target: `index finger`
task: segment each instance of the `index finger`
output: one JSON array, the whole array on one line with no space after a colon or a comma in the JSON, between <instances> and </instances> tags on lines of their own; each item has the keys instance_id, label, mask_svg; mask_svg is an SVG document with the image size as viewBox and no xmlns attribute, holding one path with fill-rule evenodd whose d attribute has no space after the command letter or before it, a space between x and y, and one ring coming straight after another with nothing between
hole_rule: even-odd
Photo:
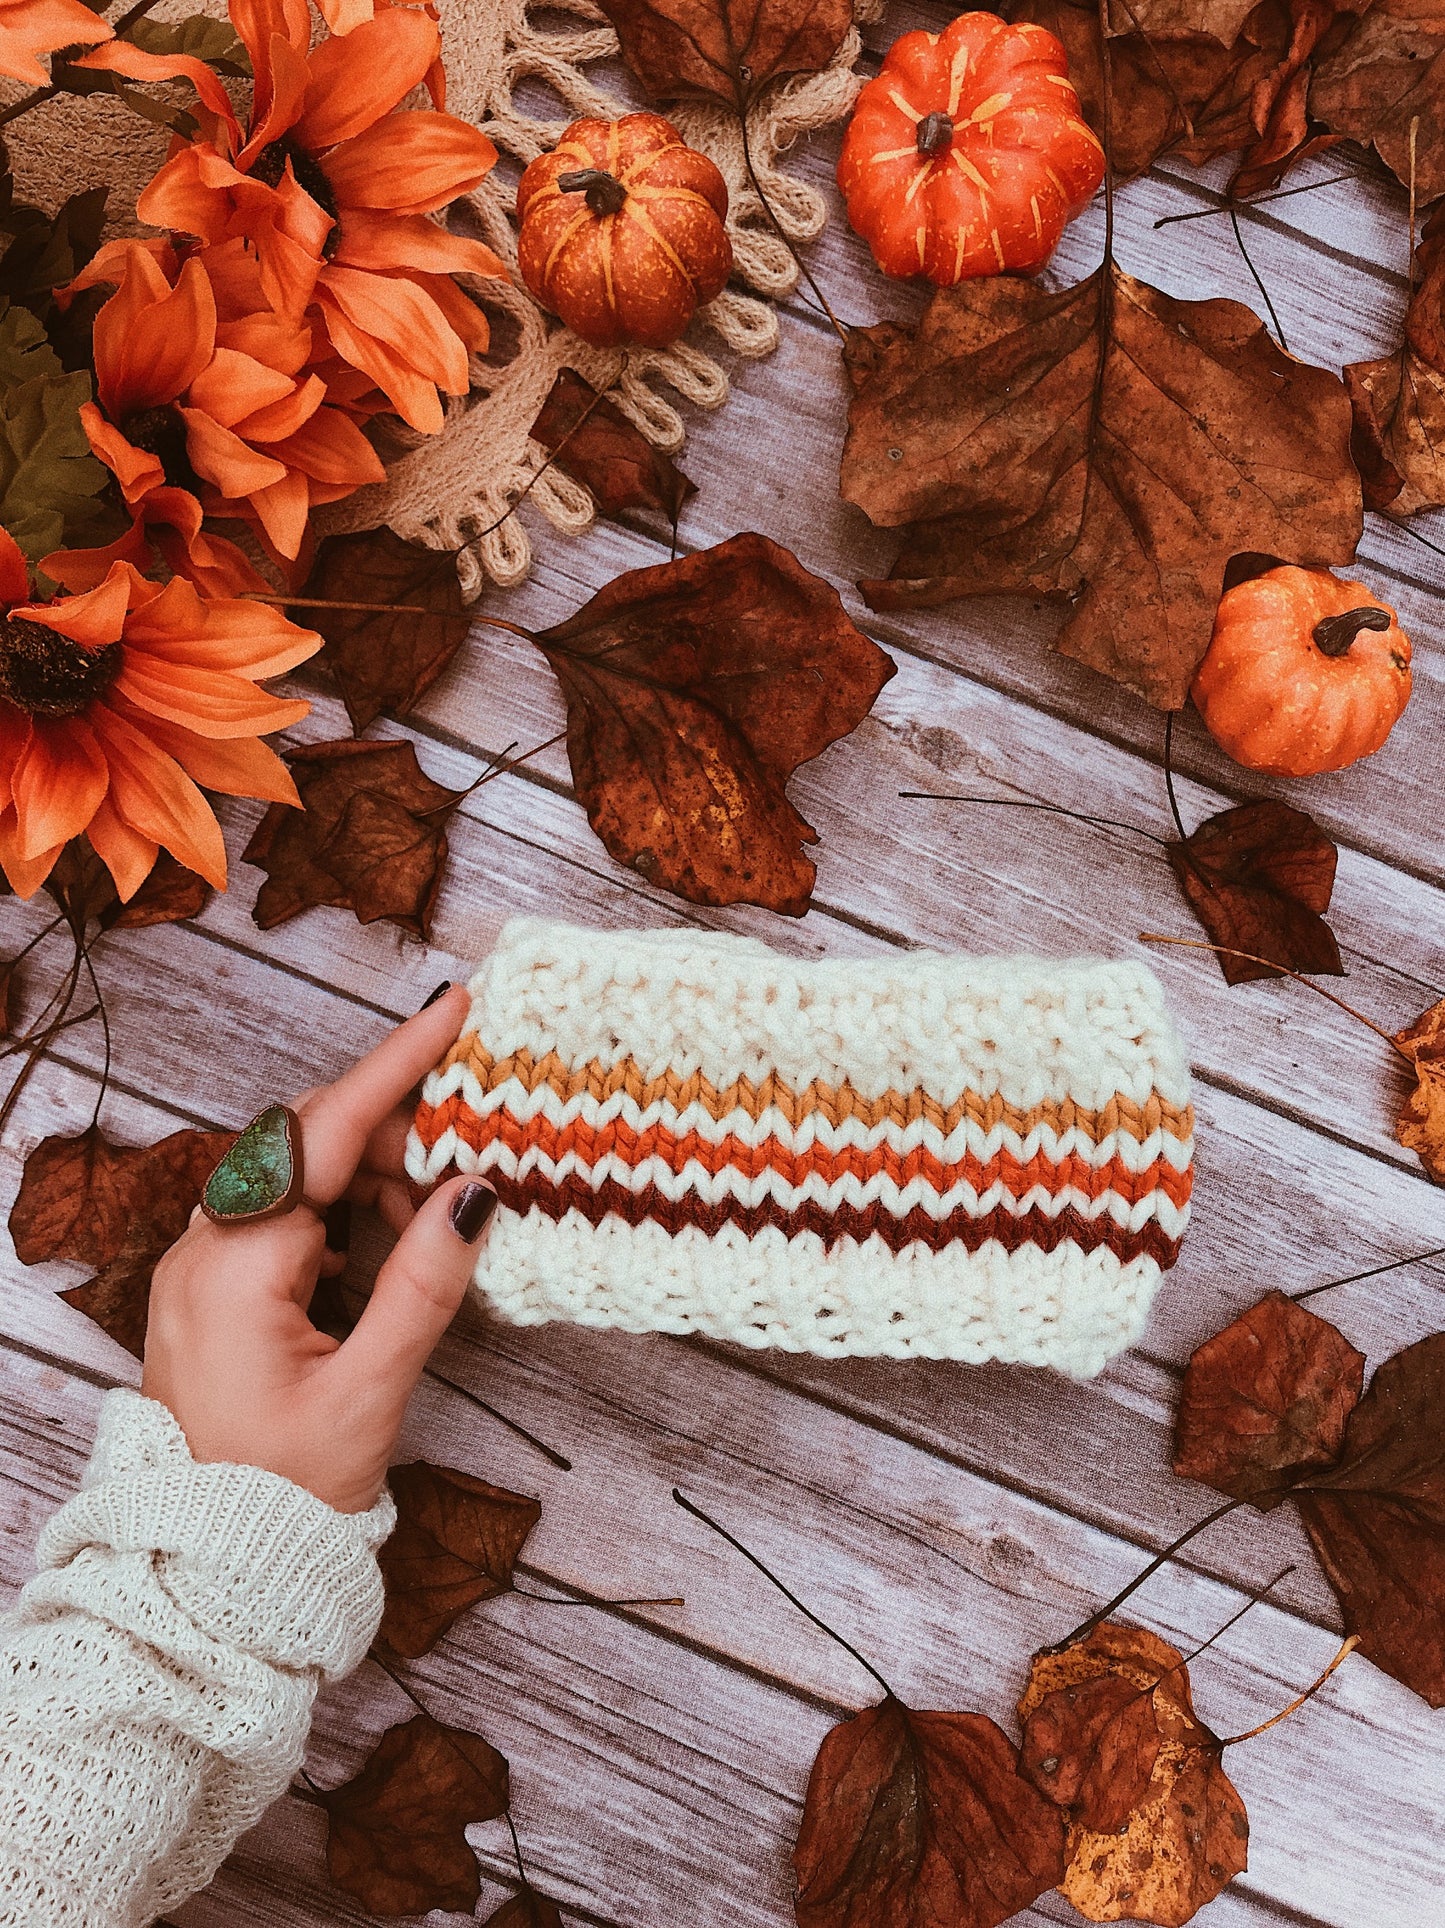
<instances>
[{"instance_id":1,"label":"index finger","mask_svg":"<svg viewBox=\"0 0 1445 1928\"><path fill-rule=\"evenodd\" d=\"M465 988L453 984L442 998L398 1026L384 1041L331 1084L313 1093L298 1107L302 1130L304 1192L313 1204L328 1205L344 1194L365 1152L369 1137L443 1055L458 1035L469 1005Z\"/></svg>"}]
</instances>

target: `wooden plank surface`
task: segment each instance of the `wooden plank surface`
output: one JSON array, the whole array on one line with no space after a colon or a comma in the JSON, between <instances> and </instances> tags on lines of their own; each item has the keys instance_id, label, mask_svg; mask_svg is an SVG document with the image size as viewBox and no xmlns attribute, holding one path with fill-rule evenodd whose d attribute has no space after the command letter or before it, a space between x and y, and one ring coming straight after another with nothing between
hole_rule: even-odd
<instances>
[{"instance_id":1,"label":"wooden plank surface","mask_svg":"<svg viewBox=\"0 0 1445 1928\"><path fill-rule=\"evenodd\" d=\"M980 1707L1006 1723L1033 1648L1064 1633L1211 1502L1167 1472L1173 1399L1190 1349L1273 1283L1294 1290L1445 1242L1442 1198L1392 1136L1401 1072L1369 1035L1296 984L1226 990L1210 960L1155 955L1194 1057L1200 1126L1196 1220L1139 1348L1087 1386L1017 1369L811 1359L559 1328L515 1331L464 1313L436 1365L573 1457L564 1475L436 1378L422 1384L402 1447L541 1495L544 1518L527 1550L530 1585L686 1597L684 1609L595 1612L502 1599L464 1621L414 1677L438 1713L481 1727L512 1759L518 1823L536 1879L583 1922L777 1928L790 1919L788 1857L811 1755L829 1722L870 1698L866 1677L668 1499L677 1483L746 1537L918 1705ZM815 909L802 921L685 907L610 863L575 806L560 746L474 794L459 813L432 947L323 911L262 936L248 917L257 874L238 866L232 893L185 927L110 936L98 950L116 1042L107 1126L118 1139L146 1143L182 1121L237 1124L261 1097L329 1077L481 952L506 913L534 910L603 926L688 922L751 933L799 955L880 955L895 947L1131 953L1140 929L1191 930L1153 842L1036 813L899 801L901 789L957 789L1104 813L1166 835L1161 718L1049 649L1058 618L1007 598L885 619L868 616L851 585L887 567L893 545L835 493L846 405L835 337L797 297L772 360L737 366L728 407L691 424L684 465L702 488L681 524L684 548L759 526L828 578L900 666L871 719L794 781L797 804L822 833ZM1357 1659L1300 1716L1230 1758L1253 1819L1250 1869L1206 1914L1212 1928L1425 1928L1440 1917L1441 1718ZM1416 703L1383 755L1354 770L1293 787L1252 780L1222 757L1189 714L1175 733L1185 821L1246 795L1288 793L1316 813L1342 845L1335 913L1354 1003L1393 1026L1439 995L1445 971L1445 868L1437 802L1444 653L1436 611L1442 561L1410 535L1371 517L1360 559L1397 603L1416 640ZM1193 1648L1282 1565L1293 1570L1193 1669L1204 1718L1231 1733L1286 1702L1334 1652L1339 1617L1297 1525L1285 1510L1221 1522L1133 1603L1147 1624ZM22 1583L39 1523L75 1484L105 1387L135 1380L135 1363L53 1294L73 1270L19 1267L7 1246L0 1269L0 1585ZM1404 301L1404 197L1360 163L1328 154L1297 177L1329 184L1245 215L1240 226L1295 353L1331 366L1388 348ZM411 736L429 773L460 785L508 743L540 743L560 726L560 697L535 651L483 626L413 716L375 733ZM1226 165L1192 172L1169 160L1119 195L1120 260L1178 295L1259 299L1226 218L1155 222L1216 204ZM179 1919L184 1928L367 1921L325 1884L319 1811L300 1796L283 1801ZM528 626L557 620L620 571L666 558L665 532L639 517L566 544L537 528L541 561L529 584L480 607ZM86 1122L102 1063L90 1026L65 1034L0 1144L0 1198L38 1137ZM1437 1260L1321 1302L1374 1362L1437 1326L1445 1265ZM309 1769L323 1786L343 1778L405 1701L370 1667L322 1700ZM857 240L835 221L811 253L818 279L849 321L917 312L916 294L880 283ZM472 1830L493 1904L515 1879L503 1829ZM1071 280L1098 258L1097 211L1067 235L1054 271ZM346 733L335 696L313 675L302 741ZM947 11L895 5L871 46ZM826 183L836 135L793 157L799 172ZM5 903L11 947L41 928L44 910ZM227 845L237 857L256 810L226 806ZM1076 1919L1056 1896L1019 1919L1035 1924ZM366 1235L353 1268L363 1281L381 1246Z\"/></svg>"}]
</instances>

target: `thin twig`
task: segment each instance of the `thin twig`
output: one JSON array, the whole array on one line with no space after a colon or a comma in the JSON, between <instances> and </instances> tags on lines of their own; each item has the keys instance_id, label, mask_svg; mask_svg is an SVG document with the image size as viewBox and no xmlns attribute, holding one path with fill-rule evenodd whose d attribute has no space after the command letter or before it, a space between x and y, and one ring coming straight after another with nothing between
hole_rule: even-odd
<instances>
[{"instance_id":1,"label":"thin twig","mask_svg":"<svg viewBox=\"0 0 1445 1928\"><path fill-rule=\"evenodd\" d=\"M1407 270L1407 297L1413 292L1417 242L1417 145L1419 118L1417 114L1411 120L1409 130L1409 150L1408 217L1409 251Z\"/></svg>"},{"instance_id":2,"label":"thin twig","mask_svg":"<svg viewBox=\"0 0 1445 1928\"><path fill-rule=\"evenodd\" d=\"M736 106L739 121L745 169L754 190L771 224L784 244L832 327L846 348L849 339L848 332L838 318L793 241L784 228L761 185L753 160L746 107L739 82L737 87Z\"/></svg>"},{"instance_id":3,"label":"thin twig","mask_svg":"<svg viewBox=\"0 0 1445 1928\"><path fill-rule=\"evenodd\" d=\"M1172 763L1172 743L1174 723L1174 711L1166 712L1163 764L1169 806L1180 840L1187 843L1188 835L1184 826L1175 791Z\"/></svg>"},{"instance_id":4,"label":"thin twig","mask_svg":"<svg viewBox=\"0 0 1445 1928\"><path fill-rule=\"evenodd\" d=\"M1220 1744L1221 1749L1236 1745L1261 1735L1286 1719L1301 1706L1315 1696L1335 1671L1358 1645L1361 1638L1360 1634L1352 1634L1344 1642L1330 1663L1313 1683L1274 1716L1251 1729L1223 1740Z\"/></svg>"},{"instance_id":5,"label":"thin twig","mask_svg":"<svg viewBox=\"0 0 1445 1928\"><path fill-rule=\"evenodd\" d=\"M1322 180L1284 189L1245 203L1247 209L1259 208L1278 200L1316 191L1329 186L1351 181L1354 177L1347 172ZM1202 207L1156 219L1152 225L1156 230L1168 225L1177 224L1228 213L1231 207L1229 201L1222 201L1217 205Z\"/></svg>"},{"instance_id":6,"label":"thin twig","mask_svg":"<svg viewBox=\"0 0 1445 1928\"><path fill-rule=\"evenodd\" d=\"M53 82L23 97L0 112L0 128L66 90L61 82ZM160 0L137 0L135 4L114 23L113 38L122 38L126 29L148 14Z\"/></svg>"},{"instance_id":7,"label":"thin twig","mask_svg":"<svg viewBox=\"0 0 1445 1928\"><path fill-rule=\"evenodd\" d=\"M1301 1292L1286 1295L1294 1302L1299 1303L1329 1291L1354 1283L1378 1277L1396 1270L1445 1256L1445 1246L1440 1246L1309 1288Z\"/></svg>"},{"instance_id":8,"label":"thin twig","mask_svg":"<svg viewBox=\"0 0 1445 1928\"><path fill-rule=\"evenodd\" d=\"M1044 1656L1055 1655L1063 1652L1091 1633L1192 1539L1242 1504L1238 1499L1229 1499L1187 1529L1150 1561L1144 1569L1100 1609L1061 1640L1039 1651Z\"/></svg>"},{"instance_id":9,"label":"thin twig","mask_svg":"<svg viewBox=\"0 0 1445 1928\"><path fill-rule=\"evenodd\" d=\"M620 1608L625 1607L677 1607L686 1605L685 1598L680 1596L661 1598L609 1598L579 1593L573 1596L558 1597L545 1595L517 1586L514 1581L511 1591L520 1597L536 1603L562 1607Z\"/></svg>"},{"instance_id":10,"label":"thin twig","mask_svg":"<svg viewBox=\"0 0 1445 1928\"><path fill-rule=\"evenodd\" d=\"M549 451L544 461L533 473L512 503L492 524L470 537L453 553L457 556L484 540L502 526L530 494L542 477L556 462L562 451L626 374L631 359L624 353L619 369L604 388L597 390L578 418L559 440L556 448Z\"/></svg>"},{"instance_id":11,"label":"thin twig","mask_svg":"<svg viewBox=\"0 0 1445 1928\"><path fill-rule=\"evenodd\" d=\"M1167 844L1167 840L1132 822L1078 812L1056 805L1039 801L960 794L900 790L897 794L900 799L919 800L934 800L1042 811L1063 816L1082 823L1102 827L1114 827L1144 837L1161 845Z\"/></svg>"},{"instance_id":12,"label":"thin twig","mask_svg":"<svg viewBox=\"0 0 1445 1928\"><path fill-rule=\"evenodd\" d=\"M522 1425L483 1399L469 1388L432 1366L425 1368L427 1376L448 1387L468 1400L500 1424L530 1445L551 1463L563 1471L572 1471L574 1462L548 1445Z\"/></svg>"},{"instance_id":13,"label":"thin twig","mask_svg":"<svg viewBox=\"0 0 1445 1928\"><path fill-rule=\"evenodd\" d=\"M1289 352L1287 342L1270 294L1257 270L1244 241L1239 221L1237 208L1232 203L1228 210L1236 242L1242 257L1263 299L1272 322L1278 346L1285 352Z\"/></svg>"}]
</instances>

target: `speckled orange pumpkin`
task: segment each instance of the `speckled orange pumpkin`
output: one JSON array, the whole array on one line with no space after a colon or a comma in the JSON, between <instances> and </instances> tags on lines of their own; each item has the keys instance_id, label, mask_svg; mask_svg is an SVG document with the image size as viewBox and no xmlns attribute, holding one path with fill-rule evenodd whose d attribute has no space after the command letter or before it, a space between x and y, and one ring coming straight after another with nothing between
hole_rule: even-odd
<instances>
[{"instance_id":1,"label":"speckled orange pumpkin","mask_svg":"<svg viewBox=\"0 0 1445 1928\"><path fill-rule=\"evenodd\" d=\"M675 128L659 114L635 113L614 122L583 118L569 126L557 147L529 164L518 188L520 273L530 292L592 346L665 346L681 337L697 305L720 294L732 268L732 249L724 224L728 202L727 186L712 160L686 146Z\"/></svg>"},{"instance_id":2,"label":"speckled orange pumpkin","mask_svg":"<svg viewBox=\"0 0 1445 1928\"><path fill-rule=\"evenodd\" d=\"M989 12L971 12L954 19L939 35L913 30L893 43L878 75L862 89L843 143L837 174L851 225L868 243L881 270L892 277L924 275L940 286L1011 270L1031 273L1046 263L1069 219L1087 205L1104 177L1102 146L1083 119L1061 43L1043 27L1029 23L1011 25Z\"/></svg>"},{"instance_id":3,"label":"speckled orange pumpkin","mask_svg":"<svg viewBox=\"0 0 1445 1928\"><path fill-rule=\"evenodd\" d=\"M1242 765L1274 775L1302 776L1340 769L1380 749L1411 697L1411 647L1392 610L1359 582L1343 580L1327 570L1281 565L1229 589L1221 600L1210 645L1190 692L1207 728L1229 755Z\"/></svg>"}]
</instances>

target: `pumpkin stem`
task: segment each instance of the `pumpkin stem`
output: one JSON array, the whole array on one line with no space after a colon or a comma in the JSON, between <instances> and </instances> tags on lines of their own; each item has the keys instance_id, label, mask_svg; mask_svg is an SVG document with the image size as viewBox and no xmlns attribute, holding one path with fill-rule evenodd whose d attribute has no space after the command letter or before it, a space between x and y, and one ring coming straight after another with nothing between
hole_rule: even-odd
<instances>
[{"instance_id":1,"label":"pumpkin stem","mask_svg":"<svg viewBox=\"0 0 1445 1928\"><path fill-rule=\"evenodd\" d=\"M1366 605L1323 618L1315 626L1312 633L1314 643L1327 657L1338 658L1347 654L1361 630L1383 632L1391 628L1392 620L1389 612L1380 608Z\"/></svg>"},{"instance_id":2,"label":"pumpkin stem","mask_svg":"<svg viewBox=\"0 0 1445 1928\"><path fill-rule=\"evenodd\" d=\"M916 141L918 153L930 159L947 150L953 138L955 125L950 115L939 110L928 114L917 124Z\"/></svg>"},{"instance_id":3,"label":"pumpkin stem","mask_svg":"<svg viewBox=\"0 0 1445 1928\"><path fill-rule=\"evenodd\" d=\"M605 170L594 168L587 168L566 173L557 177L557 186L562 193L580 191L584 193L589 209L596 215L612 215L620 212L628 197L628 190L615 176Z\"/></svg>"}]
</instances>

